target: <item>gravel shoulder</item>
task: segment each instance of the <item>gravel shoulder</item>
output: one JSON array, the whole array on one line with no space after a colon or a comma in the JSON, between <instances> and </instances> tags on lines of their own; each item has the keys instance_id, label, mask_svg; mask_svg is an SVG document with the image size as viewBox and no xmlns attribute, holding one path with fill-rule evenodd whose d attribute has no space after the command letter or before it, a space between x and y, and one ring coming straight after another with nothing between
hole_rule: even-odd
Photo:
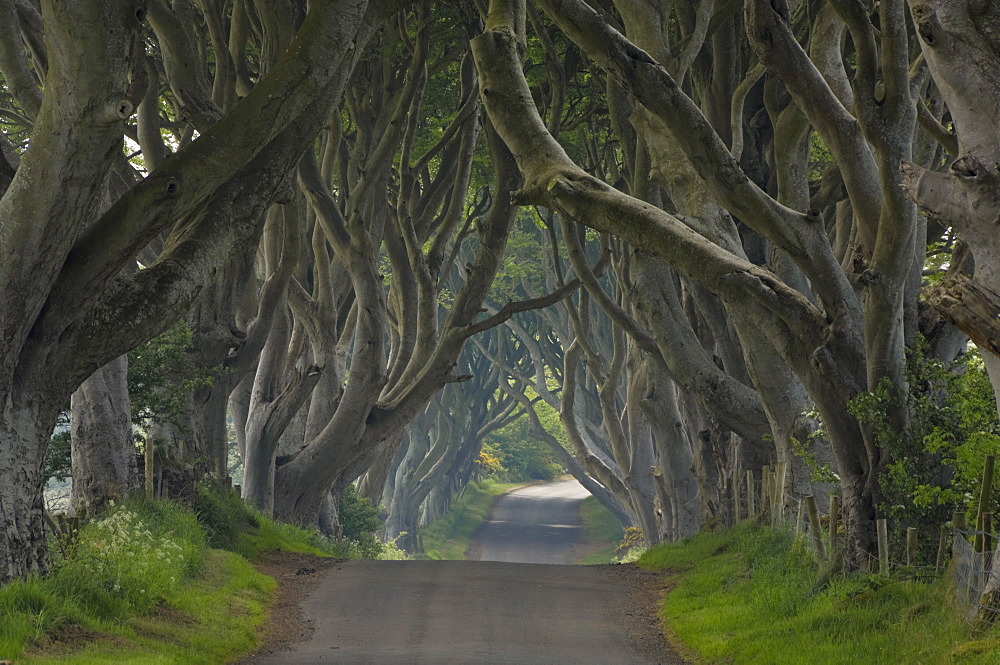
<instances>
[{"instance_id":1,"label":"gravel shoulder","mask_svg":"<svg viewBox=\"0 0 1000 665\"><path fill-rule=\"evenodd\" d=\"M314 631L315 624L303 612L302 603L322 578L344 560L321 557L309 554L282 552L273 552L254 566L258 571L275 579L278 585L275 601L269 610L260 647L239 661L239 665L252 662L254 658L270 655L309 639Z\"/></svg>"}]
</instances>

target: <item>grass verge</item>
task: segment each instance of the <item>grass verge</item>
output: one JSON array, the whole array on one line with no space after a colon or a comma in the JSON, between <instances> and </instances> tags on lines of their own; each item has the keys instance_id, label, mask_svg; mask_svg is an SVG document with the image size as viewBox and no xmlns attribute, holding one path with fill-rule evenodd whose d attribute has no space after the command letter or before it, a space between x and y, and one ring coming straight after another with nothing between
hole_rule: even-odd
<instances>
[{"instance_id":1,"label":"grass verge","mask_svg":"<svg viewBox=\"0 0 1000 665\"><path fill-rule=\"evenodd\" d=\"M460 497L456 498L447 514L420 530L424 553L422 558L440 560L465 560L466 550L470 547L474 533L482 523L496 497L522 486L524 483L500 483L487 479L483 481L470 483Z\"/></svg>"},{"instance_id":2,"label":"grass verge","mask_svg":"<svg viewBox=\"0 0 1000 665\"><path fill-rule=\"evenodd\" d=\"M274 580L254 570L250 562L268 551L304 552L322 556L357 557L356 543L329 541L313 531L276 523L250 510L231 490L200 484L193 511L171 502L136 498L117 505L79 529L61 529L51 539L53 570L47 577L33 576L0 587L0 660L78 665L93 663L223 663L251 650L259 642L256 633L277 586Z\"/></svg>"},{"instance_id":3,"label":"grass verge","mask_svg":"<svg viewBox=\"0 0 1000 665\"><path fill-rule=\"evenodd\" d=\"M968 640L968 627L950 604L947 578L931 582L864 575L840 576L821 589L815 589L818 573L806 547L786 532L745 524L727 531L701 534L684 542L653 548L638 561L643 568L672 571L676 585L665 601L662 617L670 633L705 663L730 663L734 665L839 665L843 664L926 665L996 665L1000 660L1000 632L996 629L974 641Z\"/></svg>"},{"instance_id":4,"label":"grass verge","mask_svg":"<svg viewBox=\"0 0 1000 665\"><path fill-rule=\"evenodd\" d=\"M618 553L617 549L623 538L623 531L616 517L602 505L592 495L582 501L580 509L588 552L577 562L582 565L590 565L610 563Z\"/></svg>"},{"instance_id":5,"label":"grass verge","mask_svg":"<svg viewBox=\"0 0 1000 665\"><path fill-rule=\"evenodd\" d=\"M258 644L257 630L266 616L264 611L276 587L274 580L257 572L245 559L235 554L218 550L208 552L202 571L148 614L132 617L121 624L96 625L85 631L78 627L68 631L63 638L48 638L31 647L17 662L35 665L102 665L109 663L128 665L181 664L210 665L229 662L254 648Z\"/></svg>"}]
</instances>

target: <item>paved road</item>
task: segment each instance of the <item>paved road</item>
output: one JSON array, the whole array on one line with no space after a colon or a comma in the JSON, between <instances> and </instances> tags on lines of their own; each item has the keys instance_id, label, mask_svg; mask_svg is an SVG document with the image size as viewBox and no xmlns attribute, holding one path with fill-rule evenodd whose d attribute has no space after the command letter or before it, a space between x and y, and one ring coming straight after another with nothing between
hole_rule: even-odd
<instances>
[{"instance_id":1,"label":"paved road","mask_svg":"<svg viewBox=\"0 0 1000 665\"><path fill-rule=\"evenodd\" d=\"M523 488L499 497L477 533L468 558L473 560L521 563L559 564L574 564L574 552L583 539L579 508L580 502L590 494L574 479Z\"/></svg>"},{"instance_id":2,"label":"paved road","mask_svg":"<svg viewBox=\"0 0 1000 665\"><path fill-rule=\"evenodd\" d=\"M301 606L313 629L311 637L288 650L251 659L246 665L317 665L321 664L438 665L464 664L525 665L634 665L681 662L670 654L658 633L655 601L642 572L623 566L591 567L483 561L350 561L336 565L318 579ZM553 488L529 487L498 505L486 536L480 539L483 556L513 556L513 543L523 543L533 558L566 560L577 538L579 492L565 482ZM562 549L543 542L545 533L562 542ZM489 532L498 533L501 544L495 546ZM540 523L524 517L529 514L538 515Z\"/></svg>"}]
</instances>

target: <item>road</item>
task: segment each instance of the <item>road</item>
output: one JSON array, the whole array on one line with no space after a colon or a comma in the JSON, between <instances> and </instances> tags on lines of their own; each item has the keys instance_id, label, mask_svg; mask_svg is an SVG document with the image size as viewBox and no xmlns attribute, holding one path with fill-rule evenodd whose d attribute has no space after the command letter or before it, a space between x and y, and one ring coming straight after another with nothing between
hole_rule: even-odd
<instances>
[{"instance_id":1,"label":"road","mask_svg":"<svg viewBox=\"0 0 1000 665\"><path fill-rule=\"evenodd\" d=\"M576 549L584 541L579 511L580 502L590 494L574 479L556 482L526 487L499 497L477 533L468 558L473 560L521 563L554 564L571 564Z\"/></svg>"},{"instance_id":2,"label":"road","mask_svg":"<svg viewBox=\"0 0 1000 665\"><path fill-rule=\"evenodd\" d=\"M515 665L633 665L682 662L670 653L658 632L655 599L647 574L625 566L578 566L488 561L349 561L335 565L317 579L300 607L312 627L311 636L287 650L254 658L245 665L312 665L336 663L394 665L504 664ZM496 505L490 523L479 536L480 555L517 558L518 542L530 553L525 558L566 561L578 538L578 491L565 482L552 487L538 486L521 490ZM544 543L543 534L551 534L561 546Z\"/></svg>"}]
</instances>

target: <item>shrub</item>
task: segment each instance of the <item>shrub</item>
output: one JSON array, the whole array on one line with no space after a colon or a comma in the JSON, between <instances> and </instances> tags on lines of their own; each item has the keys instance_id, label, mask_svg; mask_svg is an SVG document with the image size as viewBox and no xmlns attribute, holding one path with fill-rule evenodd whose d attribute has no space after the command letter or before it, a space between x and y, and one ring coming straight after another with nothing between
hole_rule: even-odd
<instances>
[{"instance_id":1,"label":"shrub","mask_svg":"<svg viewBox=\"0 0 1000 665\"><path fill-rule=\"evenodd\" d=\"M383 524L378 515L379 511L369 500L358 493L355 484L350 484L342 491L339 504L339 519L343 530L342 534L344 539L350 543L354 553L360 558L375 559L379 558L385 550L385 546L377 539L375 532L382 528Z\"/></svg>"},{"instance_id":2,"label":"shrub","mask_svg":"<svg viewBox=\"0 0 1000 665\"><path fill-rule=\"evenodd\" d=\"M364 536L373 534L382 528L383 524L378 516L379 512L377 507L373 506L370 500L358 493L356 486L352 483L344 488L340 496L339 509L339 518L343 531L344 539L359 540Z\"/></svg>"},{"instance_id":3,"label":"shrub","mask_svg":"<svg viewBox=\"0 0 1000 665\"><path fill-rule=\"evenodd\" d=\"M929 539L920 550L928 559L933 556L937 526L949 520L955 510L974 511L986 456L1000 454L1000 429L993 392L978 352L974 348L950 367L928 356L925 342L921 342L907 357L907 376L910 392L904 396L910 413L910 428L900 435L894 432L887 415L893 400L899 399L886 379L872 392L859 394L851 403L851 411L862 422L872 426L878 442L887 452L889 461L880 477L883 500L880 507L900 530L908 526L917 526ZM1000 507L1000 492L995 492L990 502L991 511ZM890 540L901 542L899 537Z\"/></svg>"},{"instance_id":4,"label":"shrub","mask_svg":"<svg viewBox=\"0 0 1000 665\"><path fill-rule=\"evenodd\" d=\"M235 492L213 479L207 478L197 484L194 501L194 508L199 521L206 531L209 545L214 548L236 551L242 534L247 530L259 526L261 518Z\"/></svg>"}]
</instances>

